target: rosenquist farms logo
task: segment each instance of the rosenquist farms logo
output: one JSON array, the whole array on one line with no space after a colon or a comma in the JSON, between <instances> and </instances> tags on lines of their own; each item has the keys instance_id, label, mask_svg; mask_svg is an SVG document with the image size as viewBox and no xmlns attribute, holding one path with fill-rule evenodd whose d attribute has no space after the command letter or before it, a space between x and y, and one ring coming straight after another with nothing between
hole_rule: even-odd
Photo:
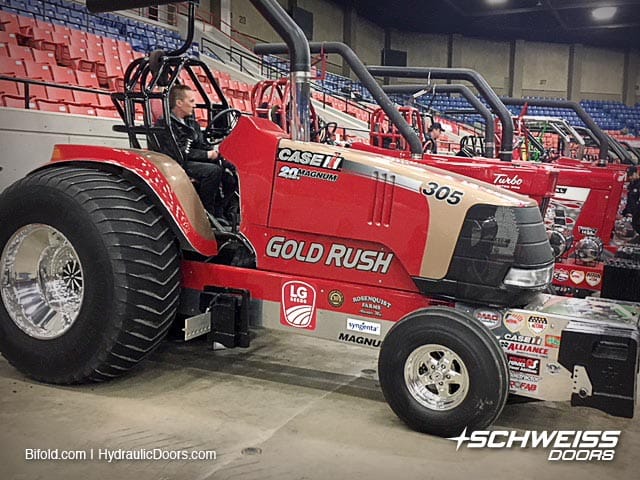
<instances>
[{"instance_id":1,"label":"rosenquist farms logo","mask_svg":"<svg viewBox=\"0 0 640 480\"><path fill-rule=\"evenodd\" d=\"M314 288L307 283L299 281L288 281L282 285L281 324L292 327L311 330L315 330L316 324L316 292Z\"/></svg>"}]
</instances>

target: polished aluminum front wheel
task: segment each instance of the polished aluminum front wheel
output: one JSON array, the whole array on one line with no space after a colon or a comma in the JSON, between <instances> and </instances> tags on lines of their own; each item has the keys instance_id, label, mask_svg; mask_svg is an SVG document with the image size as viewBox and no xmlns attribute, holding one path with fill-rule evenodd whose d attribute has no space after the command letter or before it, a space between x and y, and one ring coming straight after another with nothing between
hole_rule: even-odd
<instances>
[{"instance_id":1,"label":"polished aluminum front wheel","mask_svg":"<svg viewBox=\"0 0 640 480\"><path fill-rule=\"evenodd\" d=\"M30 337L42 340L50 340L64 335L72 326L78 317L83 302L84 290L84 279L82 266L76 251L67 238L57 229L45 224L30 224L22 227L15 232L6 244L0 257L0 291L4 305L10 317L17 326Z\"/></svg>"},{"instance_id":2,"label":"polished aluminum front wheel","mask_svg":"<svg viewBox=\"0 0 640 480\"><path fill-rule=\"evenodd\" d=\"M469 376L468 371L464 363L456 353L447 347L437 344L430 344L418 347L409 354L405 363L404 376L406 387L413 398L423 406L436 411L444 411L452 409L460 405L467 395L469 387Z\"/></svg>"}]
</instances>

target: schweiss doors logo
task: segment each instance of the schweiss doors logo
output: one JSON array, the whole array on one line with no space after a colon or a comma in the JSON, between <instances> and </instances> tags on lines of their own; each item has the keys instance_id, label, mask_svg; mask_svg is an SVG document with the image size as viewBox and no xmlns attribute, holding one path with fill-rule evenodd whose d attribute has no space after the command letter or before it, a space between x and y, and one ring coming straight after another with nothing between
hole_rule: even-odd
<instances>
[{"instance_id":1,"label":"schweiss doors logo","mask_svg":"<svg viewBox=\"0 0 640 480\"><path fill-rule=\"evenodd\" d=\"M468 448L488 448L493 449L516 448L539 448L550 449L548 456L548 461L612 461L615 456L615 449L619 441L621 431L602 431L598 430L586 431L577 430L541 431L473 431L468 436L466 427L460 436L449 438L457 443L456 452L464 445Z\"/></svg>"},{"instance_id":2,"label":"schweiss doors logo","mask_svg":"<svg viewBox=\"0 0 640 480\"><path fill-rule=\"evenodd\" d=\"M315 310L316 296L316 291L312 286L304 282L298 281L290 281L283 284L282 289L282 294L281 323L288 326L312 330L315 330L316 324L316 314Z\"/></svg>"}]
</instances>

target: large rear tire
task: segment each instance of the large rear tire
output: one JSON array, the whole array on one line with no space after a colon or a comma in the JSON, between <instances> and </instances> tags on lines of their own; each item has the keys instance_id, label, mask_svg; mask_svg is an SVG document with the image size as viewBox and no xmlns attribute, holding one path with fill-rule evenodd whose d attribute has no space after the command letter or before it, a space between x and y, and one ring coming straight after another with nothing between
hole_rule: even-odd
<instances>
[{"instance_id":1,"label":"large rear tire","mask_svg":"<svg viewBox=\"0 0 640 480\"><path fill-rule=\"evenodd\" d=\"M159 210L139 188L118 174L86 168L65 166L46 169L26 177L0 195L0 351L20 372L40 381L63 384L105 380L120 376L136 365L159 344L168 331L175 316L179 299L180 279L179 247L173 233Z\"/></svg>"},{"instance_id":2,"label":"large rear tire","mask_svg":"<svg viewBox=\"0 0 640 480\"><path fill-rule=\"evenodd\" d=\"M445 437L457 436L466 428L472 430L487 427L500 415L508 396L509 377L506 359L495 337L478 321L452 309L437 307L414 312L393 326L385 338L381 348L378 365L381 388L386 399L393 410L410 428L422 432Z\"/></svg>"}]
</instances>

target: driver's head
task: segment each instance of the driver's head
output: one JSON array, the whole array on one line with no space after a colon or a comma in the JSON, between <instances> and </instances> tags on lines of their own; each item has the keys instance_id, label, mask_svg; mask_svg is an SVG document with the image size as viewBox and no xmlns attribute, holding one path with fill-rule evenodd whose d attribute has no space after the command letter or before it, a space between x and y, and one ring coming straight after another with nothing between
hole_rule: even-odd
<instances>
[{"instance_id":1,"label":"driver's head","mask_svg":"<svg viewBox=\"0 0 640 480\"><path fill-rule=\"evenodd\" d=\"M442 125L438 122L434 122L429 128L428 132L429 131L430 135L434 140L439 138L443 130L443 129Z\"/></svg>"},{"instance_id":2,"label":"driver's head","mask_svg":"<svg viewBox=\"0 0 640 480\"><path fill-rule=\"evenodd\" d=\"M187 85L176 85L170 90L169 100L171 111L175 116L182 119L187 117L193 115L196 102L195 92Z\"/></svg>"}]
</instances>

